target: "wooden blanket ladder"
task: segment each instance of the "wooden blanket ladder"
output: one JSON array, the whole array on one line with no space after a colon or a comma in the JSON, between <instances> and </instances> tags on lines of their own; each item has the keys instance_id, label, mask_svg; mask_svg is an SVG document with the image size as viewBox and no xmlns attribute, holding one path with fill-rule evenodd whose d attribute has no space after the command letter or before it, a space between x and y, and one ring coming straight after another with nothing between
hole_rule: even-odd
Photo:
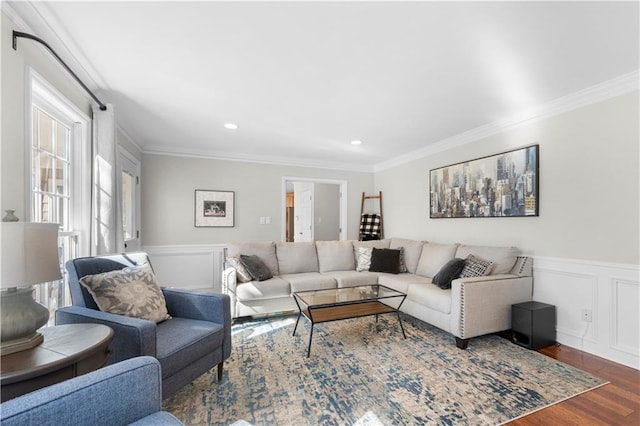
<instances>
[{"instance_id":1,"label":"wooden blanket ladder","mask_svg":"<svg viewBox=\"0 0 640 426\"><path fill-rule=\"evenodd\" d=\"M379 240L384 238L383 227L382 198L382 191L379 191L378 195L371 195L367 196L364 191L362 194L361 209L359 233L359 241L368 240ZM378 201L378 213L365 213L365 202L369 200Z\"/></svg>"}]
</instances>

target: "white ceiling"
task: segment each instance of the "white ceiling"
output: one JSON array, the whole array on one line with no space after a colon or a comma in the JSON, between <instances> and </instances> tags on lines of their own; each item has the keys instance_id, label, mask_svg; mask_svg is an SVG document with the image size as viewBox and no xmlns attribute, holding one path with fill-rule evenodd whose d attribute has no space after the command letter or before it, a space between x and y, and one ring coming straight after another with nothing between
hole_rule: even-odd
<instances>
[{"instance_id":1,"label":"white ceiling","mask_svg":"<svg viewBox=\"0 0 640 426\"><path fill-rule=\"evenodd\" d=\"M74 2L8 3L28 27L48 40L106 102L113 103L119 125L147 152L163 152L317 166L372 170L398 157L410 157L428 147L477 128L512 118L559 98L639 69L639 2L404 2ZM235 132L222 127L227 121L240 125ZM349 144L354 138L364 141L359 147Z\"/></svg>"}]
</instances>

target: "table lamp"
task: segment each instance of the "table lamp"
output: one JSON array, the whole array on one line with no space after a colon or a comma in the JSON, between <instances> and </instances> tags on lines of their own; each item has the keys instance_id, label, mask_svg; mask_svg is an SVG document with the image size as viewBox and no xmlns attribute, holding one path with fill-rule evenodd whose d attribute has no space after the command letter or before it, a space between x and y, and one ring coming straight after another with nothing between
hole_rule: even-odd
<instances>
[{"instance_id":1,"label":"table lamp","mask_svg":"<svg viewBox=\"0 0 640 426\"><path fill-rule=\"evenodd\" d=\"M48 322L50 311L33 299L33 285L61 279L61 275L58 252L58 224L21 222L2 222L1 242L0 299L1 304L0 319L0 356L29 349L38 345L43 341L43 337L37 330Z\"/></svg>"}]
</instances>

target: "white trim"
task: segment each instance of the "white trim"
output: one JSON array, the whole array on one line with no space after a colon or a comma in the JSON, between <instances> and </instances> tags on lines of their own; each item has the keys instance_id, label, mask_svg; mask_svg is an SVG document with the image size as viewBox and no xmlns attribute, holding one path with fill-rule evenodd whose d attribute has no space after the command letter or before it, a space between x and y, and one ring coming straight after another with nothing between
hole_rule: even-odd
<instances>
[{"instance_id":1,"label":"white trim","mask_svg":"<svg viewBox=\"0 0 640 426\"><path fill-rule=\"evenodd\" d=\"M640 265L538 256L532 256L534 260L533 274L534 278L533 300L555 305L557 318L556 329L558 342L636 369L640 368L640 346L640 342L636 334L640 334L640 300L629 298L628 294L635 294L635 289L640 286ZM581 309L591 309L593 315L590 323L581 320ZM619 294L621 284L633 286L625 289L625 295Z\"/></svg>"},{"instance_id":2,"label":"white trim","mask_svg":"<svg viewBox=\"0 0 640 426\"><path fill-rule=\"evenodd\" d=\"M425 147L377 164L373 168L375 173L381 171L460 146L477 141L484 138L507 131L525 124L554 116L612 98L639 89L640 70L634 71L556 99L518 115L481 126L431 144Z\"/></svg>"},{"instance_id":3,"label":"white trim","mask_svg":"<svg viewBox=\"0 0 640 426\"><path fill-rule=\"evenodd\" d=\"M373 166L364 166L360 164L344 164L312 160L301 158L279 157L256 157L243 153L218 153L211 151L205 151L188 149L184 149L180 147L169 147L154 145L149 145L144 148L142 152L146 154L205 159L225 161L230 161L263 164L296 167L317 168L335 170L370 173L373 172Z\"/></svg>"},{"instance_id":4,"label":"white trim","mask_svg":"<svg viewBox=\"0 0 640 426\"><path fill-rule=\"evenodd\" d=\"M291 182L295 181L300 182L323 183L328 184L337 184L340 188L339 200L340 204L339 208L340 222L340 227L339 240L347 240L347 224L348 214L347 199L348 184L346 180L306 177L301 177L283 176L282 178L281 231L281 241L286 241L286 209L287 187L287 182Z\"/></svg>"}]
</instances>

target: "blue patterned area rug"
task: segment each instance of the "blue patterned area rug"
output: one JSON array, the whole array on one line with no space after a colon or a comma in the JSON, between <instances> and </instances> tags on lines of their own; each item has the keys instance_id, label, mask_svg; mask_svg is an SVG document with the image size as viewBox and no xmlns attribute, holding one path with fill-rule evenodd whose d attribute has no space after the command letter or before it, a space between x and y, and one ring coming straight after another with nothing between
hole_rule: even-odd
<instances>
[{"instance_id":1,"label":"blue patterned area rug","mask_svg":"<svg viewBox=\"0 0 640 426\"><path fill-rule=\"evenodd\" d=\"M520 347L503 338L493 335L472 339L467 350L458 350L452 336L413 317L403 316L407 339L403 339L395 316L385 315L376 324L374 316L315 325L311 357L306 358L310 324L302 317L296 336L292 336L296 317L284 317L244 322L233 326L233 349L231 357L225 362L223 380L218 384L214 368L164 402L164 408L189 425L227 425L241 419L255 425L400 425L443 424L496 425L530 413L607 383L601 379L532 351Z\"/></svg>"}]
</instances>

